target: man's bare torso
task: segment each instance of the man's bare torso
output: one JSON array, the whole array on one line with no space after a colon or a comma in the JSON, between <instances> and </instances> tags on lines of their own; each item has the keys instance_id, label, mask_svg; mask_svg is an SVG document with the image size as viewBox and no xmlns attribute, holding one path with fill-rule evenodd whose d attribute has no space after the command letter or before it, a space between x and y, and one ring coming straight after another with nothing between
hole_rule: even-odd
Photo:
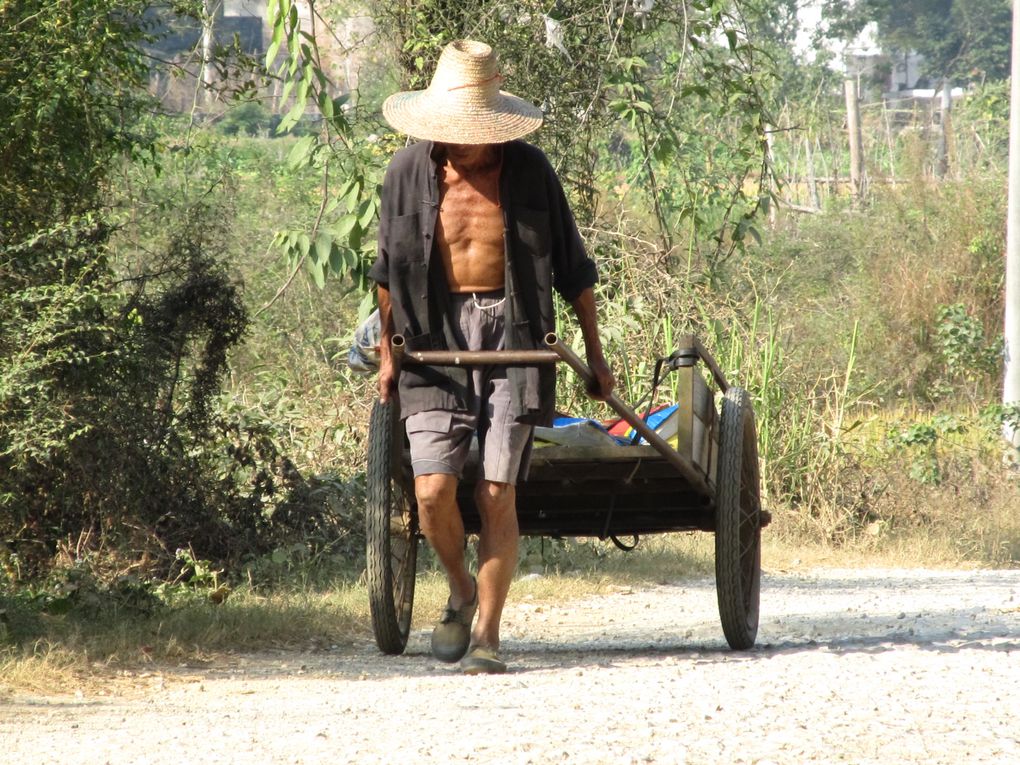
<instances>
[{"instance_id":1,"label":"man's bare torso","mask_svg":"<svg viewBox=\"0 0 1020 765\"><path fill-rule=\"evenodd\" d=\"M504 221L499 202L499 181L501 169L500 146L446 146L446 156L440 167L439 176L440 209L436 227L436 240L451 292L457 293L494 291L504 287Z\"/></svg>"}]
</instances>

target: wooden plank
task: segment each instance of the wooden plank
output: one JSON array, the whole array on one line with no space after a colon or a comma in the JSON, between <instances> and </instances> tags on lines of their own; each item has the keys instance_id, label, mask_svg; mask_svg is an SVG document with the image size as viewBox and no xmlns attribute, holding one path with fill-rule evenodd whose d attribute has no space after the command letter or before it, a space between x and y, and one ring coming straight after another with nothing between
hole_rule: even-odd
<instances>
[{"instance_id":1,"label":"wooden plank","mask_svg":"<svg viewBox=\"0 0 1020 765\"><path fill-rule=\"evenodd\" d=\"M637 460L665 461L655 448L649 445L618 446L609 444L605 446L570 446L552 445L534 448L532 454L532 466L539 460L552 464L575 462L633 462Z\"/></svg>"}]
</instances>

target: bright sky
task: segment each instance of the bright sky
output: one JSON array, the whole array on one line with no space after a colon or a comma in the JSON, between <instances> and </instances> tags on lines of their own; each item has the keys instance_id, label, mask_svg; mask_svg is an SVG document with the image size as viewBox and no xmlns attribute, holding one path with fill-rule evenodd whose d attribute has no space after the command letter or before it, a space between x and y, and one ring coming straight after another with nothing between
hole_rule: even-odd
<instances>
[{"instance_id":1,"label":"bright sky","mask_svg":"<svg viewBox=\"0 0 1020 765\"><path fill-rule=\"evenodd\" d=\"M795 45L795 50L801 54L811 51L811 38L818 26L822 23L821 12L821 0L806 0L799 12L800 28ZM874 29L869 27L862 34L858 39L849 44L832 42L828 47L833 52L841 55L848 50L865 54L876 54L880 52L874 41L875 37Z\"/></svg>"}]
</instances>

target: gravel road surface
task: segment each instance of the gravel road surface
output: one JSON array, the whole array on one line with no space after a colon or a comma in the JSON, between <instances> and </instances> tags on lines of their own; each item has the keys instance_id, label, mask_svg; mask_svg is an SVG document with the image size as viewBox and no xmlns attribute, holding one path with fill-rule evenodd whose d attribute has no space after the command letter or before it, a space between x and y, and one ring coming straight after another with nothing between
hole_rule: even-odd
<instances>
[{"instance_id":1,"label":"gravel road surface","mask_svg":"<svg viewBox=\"0 0 1020 765\"><path fill-rule=\"evenodd\" d=\"M106 690L61 697L13 696L0 700L0 762L18 764L210 765L214 763L634 763L779 765L789 763L1020 763L1020 571L826 570L764 575L761 626L756 649L738 653L727 649L719 627L713 580L692 580L618 592L560 606L524 601L507 605L504 651L512 671L503 677L466 677L428 656L428 632L415 632L403 657L382 657L369 642L313 654L283 653L228 657L207 666L156 669L120 678Z\"/></svg>"}]
</instances>

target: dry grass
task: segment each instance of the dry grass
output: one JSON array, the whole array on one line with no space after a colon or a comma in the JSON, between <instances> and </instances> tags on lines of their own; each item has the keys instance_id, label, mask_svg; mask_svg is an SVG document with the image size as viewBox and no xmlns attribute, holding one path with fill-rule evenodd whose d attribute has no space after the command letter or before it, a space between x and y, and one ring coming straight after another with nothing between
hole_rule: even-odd
<instances>
[{"instance_id":1,"label":"dry grass","mask_svg":"<svg viewBox=\"0 0 1020 765\"><path fill-rule=\"evenodd\" d=\"M149 617L92 619L44 616L31 630L43 637L0 649L0 691L58 692L100 680L122 670L136 670L210 660L220 654L276 648L316 650L349 643L354 637L366 635L368 621L367 600L362 586L341 584L327 591L293 590L265 595L249 591L236 592L219 606L201 599Z\"/></svg>"},{"instance_id":2,"label":"dry grass","mask_svg":"<svg viewBox=\"0 0 1020 765\"><path fill-rule=\"evenodd\" d=\"M304 588L280 589L268 595L242 588L218 606L199 599L148 617L95 620L35 615L34 639L0 649L0 695L13 692L35 694L64 693L75 688L109 686L122 671L157 671L161 667L208 662L229 654L270 649L313 651L372 639L364 584L344 580L323 589ZM985 565L1015 565L1020 557L1020 481L1007 479L1002 471L972 472L968 479L925 488L891 469L874 519L837 545L824 543L793 512L775 512L773 522L763 533L762 565L766 572L787 572L822 567L891 567L966 568ZM692 576L712 576L714 555L711 533L675 533L646 538L636 550L627 554L601 542L556 542L524 541L522 562L509 598L564 602L595 596L619 585L668 582ZM422 629L440 612L448 594L444 575L419 565L413 628Z\"/></svg>"}]
</instances>

